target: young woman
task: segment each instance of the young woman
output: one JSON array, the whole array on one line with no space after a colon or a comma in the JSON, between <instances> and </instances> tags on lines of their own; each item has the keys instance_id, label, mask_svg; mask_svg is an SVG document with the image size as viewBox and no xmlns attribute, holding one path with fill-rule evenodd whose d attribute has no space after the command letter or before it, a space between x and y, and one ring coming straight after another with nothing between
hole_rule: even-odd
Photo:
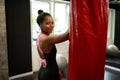
<instances>
[{"instance_id":1,"label":"young woman","mask_svg":"<svg viewBox=\"0 0 120 80\"><path fill-rule=\"evenodd\" d=\"M37 23L40 27L41 28L41 32L38 37L37 40L37 47L40 57L42 61L42 64L39 71L38 75L38 79L41 80L60 80L59 70L56 60L56 54L57 50L56 49L55 44L58 43L68 40L69 32L70 31L66 31L65 33L57 35L51 34L49 33L52 33L54 26L54 22L52 17L49 13L45 12L42 11L44 10L39 10L38 12Z\"/></svg>"}]
</instances>

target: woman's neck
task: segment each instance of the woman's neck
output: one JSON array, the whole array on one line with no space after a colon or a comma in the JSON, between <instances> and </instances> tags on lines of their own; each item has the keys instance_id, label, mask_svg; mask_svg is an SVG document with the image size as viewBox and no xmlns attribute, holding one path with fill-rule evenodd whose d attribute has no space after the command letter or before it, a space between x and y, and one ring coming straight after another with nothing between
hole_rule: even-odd
<instances>
[{"instance_id":1,"label":"woman's neck","mask_svg":"<svg viewBox=\"0 0 120 80\"><path fill-rule=\"evenodd\" d=\"M42 31L41 34L44 34L48 36L49 34L45 32Z\"/></svg>"}]
</instances>

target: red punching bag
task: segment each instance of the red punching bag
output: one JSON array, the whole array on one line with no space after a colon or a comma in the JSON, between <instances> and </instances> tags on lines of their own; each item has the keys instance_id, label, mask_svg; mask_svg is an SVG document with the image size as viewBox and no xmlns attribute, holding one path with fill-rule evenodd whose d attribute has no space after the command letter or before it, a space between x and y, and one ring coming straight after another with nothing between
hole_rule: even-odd
<instances>
[{"instance_id":1,"label":"red punching bag","mask_svg":"<svg viewBox=\"0 0 120 80\"><path fill-rule=\"evenodd\" d=\"M68 72L68 80L104 80L104 71L106 52L106 43L107 35L108 17L108 0L71 0L70 3L71 8L70 9L70 32L69 39L70 37L69 55Z\"/></svg>"}]
</instances>

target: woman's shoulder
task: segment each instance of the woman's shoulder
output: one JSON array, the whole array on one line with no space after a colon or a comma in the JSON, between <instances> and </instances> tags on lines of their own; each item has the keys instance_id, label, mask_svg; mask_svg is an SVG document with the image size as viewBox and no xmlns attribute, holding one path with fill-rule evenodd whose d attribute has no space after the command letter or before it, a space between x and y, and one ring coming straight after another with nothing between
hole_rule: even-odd
<instances>
[{"instance_id":1,"label":"woman's shoulder","mask_svg":"<svg viewBox=\"0 0 120 80\"><path fill-rule=\"evenodd\" d=\"M40 35L39 33L37 40L39 40L43 38L47 37L47 35L42 33Z\"/></svg>"},{"instance_id":2,"label":"woman's shoulder","mask_svg":"<svg viewBox=\"0 0 120 80\"><path fill-rule=\"evenodd\" d=\"M42 40L46 37L48 36L46 34L42 34L42 33L38 35L36 43L39 44L41 40Z\"/></svg>"},{"instance_id":3,"label":"woman's shoulder","mask_svg":"<svg viewBox=\"0 0 120 80\"><path fill-rule=\"evenodd\" d=\"M42 33L38 36L43 37L47 37L47 35Z\"/></svg>"}]
</instances>

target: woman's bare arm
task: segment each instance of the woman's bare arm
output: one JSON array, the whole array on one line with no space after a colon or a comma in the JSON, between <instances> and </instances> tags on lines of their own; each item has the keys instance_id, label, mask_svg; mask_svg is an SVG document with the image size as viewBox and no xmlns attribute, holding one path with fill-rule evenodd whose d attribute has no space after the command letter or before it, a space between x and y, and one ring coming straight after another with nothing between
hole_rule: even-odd
<instances>
[{"instance_id":1,"label":"woman's bare arm","mask_svg":"<svg viewBox=\"0 0 120 80\"><path fill-rule=\"evenodd\" d=\"M46 53L50 51L53 44L54 44L66 41L67 40L68 40L69 35L69 31L66 31L65 33L57 35L50 35L45 37L41 40L42 42L41 46L44 52L46 52Z\"/></svg>"},{"instance_id":2,"label":"woman's bare arm","mask_svg":"<svg viewBox=\"0 0 120 80\"><path fill-rule=\"evenodd\" d=\"M67 30L65 33L57 35L51 35L46 38L46 42L48 42L48 44L54 44L66 41L67 39L68 41L69 32Z\"/></svg>"}]
</instances>

